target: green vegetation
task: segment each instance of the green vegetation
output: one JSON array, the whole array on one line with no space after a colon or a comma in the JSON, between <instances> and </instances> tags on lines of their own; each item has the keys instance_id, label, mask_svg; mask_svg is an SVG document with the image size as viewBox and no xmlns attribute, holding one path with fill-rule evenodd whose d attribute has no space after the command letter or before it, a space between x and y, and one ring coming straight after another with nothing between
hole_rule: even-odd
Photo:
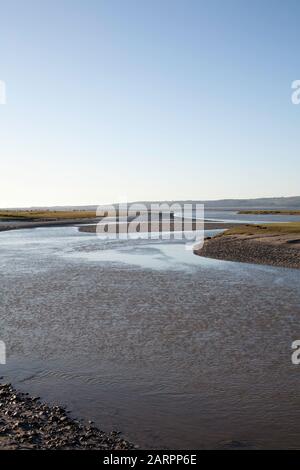
<instances>
[{"instance_id":1,"label":"green vegetation","mask_svg":"<svg viewBox=\"0 0 300 470\"><path fill-rule=\"evenodd\" d=\"M50 220L74 219L91 218L96 218L96 211L80 211L76 210L72 211L55 211L47 210L43 211L33 210L0 210L0 218L4 219L25 220L29 221Z\"/></svg>"},{"instance_id":2,"label":"green vegetation","mask_svg":"<svg viewBox=\"0 0 300 470\"><path fill-rule=\"evenodd\" d=\"M261 224L257 225L248 225L250 224L235 227L228 230L223 235L239 235L237 234L246 235L263 235L268 234L272 235L278 234L282 235L289 234L300 234L300 222L290 222L286 223Z\"/></svg>"},{"instance_id":3,"label":"green vegetation","mask_svg":"<svg viewBox=\"0 0 300 470\"><path fill-rule=\"evenodd\" d=\"M241 210L237 213L239 214L243 214L262 215L300 215L300 210Z\"/></svg>"},{"instance_id":4,"label":"green vegetation","mask_svg":"<svg viewBox=\"0 0 300 470\"><path fill-rule=\"evenodd\" d=\"M53 221L60 220L83 219L89 219L99 217L96 215L96 211L80 210L75 210L77 209L67 211L61 210L36 210L0 210L0 219L10 220L29 221ZM104 208L103 213L100 217L106 216L117 217L124 215L117 209L113 212Z\"/></svg>"}]
</instances>

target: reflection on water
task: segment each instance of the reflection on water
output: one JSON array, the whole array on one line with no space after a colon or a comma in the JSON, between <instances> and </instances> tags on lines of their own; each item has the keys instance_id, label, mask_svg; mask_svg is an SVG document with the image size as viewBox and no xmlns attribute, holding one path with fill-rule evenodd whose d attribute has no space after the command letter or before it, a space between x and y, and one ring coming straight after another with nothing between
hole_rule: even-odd
<instances>
[{"instance_id":1,"label":"reflection on water","mask_svg":"<svg viewBox=\"0 0 300 470\"><path fill-rule=\"evenodd\" d=\"M1 317L1 338L7 342L8 364L0 372L24 390L56 403L65 403L76 416L93 420L103 429L120 428L127 437L143 447L196 448L226 447L231 441L239 441L246 447L299 447L300 419L299 395L300 369L290 364L291 342L299 338L300 292L299 271L287 269L208 260L195 256L178 243L135 241L104 241L70 227L15 231L0 234Z\"/></svg>"},{"instance_id":2,"label":"reflection on water","mask_svg":"<svg viewBox=\"0 0 300 470\"><path fill-rule=\"evenodd\" d=\"M81 249L66 253L65 256L82 260L103 262L116 263L123 263L153 269L169 269L184 270L189 269L193 266L199 267L199 258L194 255L192 250L186 246L184 241L179 242L174 240L173 242L146 240L141 239L133 241L111 241L101 244L107 249L94 249L81 247ZM215 236L223 230L211 230L206 232L205 236ZM201 259L202 266L214 263L214 261L207 259Z\"/></svg>"}]
</instances>

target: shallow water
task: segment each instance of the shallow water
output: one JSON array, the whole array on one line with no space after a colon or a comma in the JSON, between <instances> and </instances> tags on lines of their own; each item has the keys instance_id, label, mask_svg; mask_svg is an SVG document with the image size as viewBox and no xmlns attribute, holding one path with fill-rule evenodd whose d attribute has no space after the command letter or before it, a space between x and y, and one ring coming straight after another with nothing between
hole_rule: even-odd
<instances>
[{"instance_id":1,"label":"shallow water","mask_svg":"<svg viewBox=\"0 0 300 470\"><path fill-rule=\"evenodd\" d=\"M243 223L262 223L285 222L300 222L300 215L291 215L269 214L240 214L236 211L226 210L205 210L205 220L216 221Z\"/></svg>"},{"instance_id":2,"label":"shallow water","mask_svg":"<svg viewBox=\"0 0 300 470\"><path fill-rule=\"evenodd\" d=\"M76 228L64 227L0 233L1 325L0 339L7 341L8 364L1 367L1 374L20 388L51 402L66 404L75 416L94 420L101 429L120 429L128 439L144 447L175 448L220 448L238 440L242 446L258 448L300 447L300 366L291 365L291 342L300 337L300 276L297 270L209 260L195 256L180 243L141 240L129 241L103 241L91 234L79 233Z\"/></svg>"}]
</instances>

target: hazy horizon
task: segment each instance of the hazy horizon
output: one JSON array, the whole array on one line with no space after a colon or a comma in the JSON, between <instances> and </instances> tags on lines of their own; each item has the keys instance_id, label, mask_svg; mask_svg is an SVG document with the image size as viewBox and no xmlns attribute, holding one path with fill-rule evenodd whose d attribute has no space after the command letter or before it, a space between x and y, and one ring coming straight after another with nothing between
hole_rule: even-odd
<instances>
[{"instance_id":1,"label":"hazy horizon","mask_svg":"<svg viewBox=\"0 0 300 470\"><path fill-rule=\"evenodd\" d=\"M237 198L215 199L192 199L172 200L168 199L162 200L150 200L128 201L111 201L105 205L111 205L120 203L127 204L133 204L138 203L145 204L158 203L156 204L169 203L173 203L177 202L182 203L197 202L201 203L202 202L209 206L207 208L219 207L213 203L225 203L224 208L232 209L235 202L237 208L242 206L242 202L246 203L244 207L263 208L289 208L298 207L300 203L300 196L290 196L282 197L255 198ZM102 204L79 204L75 205L69 204L61 204L57 205L47 205L43 206L39 205L6 207L0 207L0 209L9 210L19 209L21 210L26 209L30 210L39 209L74 209L79 208L93 210ZM263 205L264 201L265 202L270 204Z\"/></svg>"}]
</instances>

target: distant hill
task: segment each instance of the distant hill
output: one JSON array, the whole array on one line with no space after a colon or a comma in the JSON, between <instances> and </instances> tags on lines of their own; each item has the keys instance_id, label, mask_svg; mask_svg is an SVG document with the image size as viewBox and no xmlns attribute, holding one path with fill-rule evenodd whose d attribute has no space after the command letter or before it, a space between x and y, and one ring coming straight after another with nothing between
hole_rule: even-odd
<instances>
[{"instance_id":1,"label":"distant hill","mask_svg":"<svg viewBox=\"0 0 300 470\"><path fill-rule=\"evenodd\" d=\"M261 209L300 209L300 196L296 196L294 197L285 197L267 198L245 199L227 199L216 201L204 201L205 207L220 208L234 208L241 209L245 208L254 209L256 208Z\"/></svg>"},{"instance_id":2,"label":"distant hill","mask_svg":"<svg viewBox=\"0 0 300 470\"><path fill-rule=\"evenodd\" d=\"M176 201L180 203L203 203L206 208L215 209L225 209L229 210L238 209L283 209L300 209L300 196L293 197L281 197L267 198L245 199L232 199L210 200L192 200ZM147 205L150 204L149 201L138 201ZM170 204L175 201L161 201Z\"/></svg>"},{"instance_id":3,"label":"distant hill","mask_svg":"<svg viewBox=\"0 0 300 470\"><path fill-rule=\"evenodd\" d=\"M293 197L275 197L267 198L245 199L232 199L210 200L186 200L176 201L180 203L203 203L206 208L215 209L223 209L227 210L242 209L296 209L300 210L300 196ZM97 209L97 205L85 205L80 206L63 206L41 207L31 207L25 209L56 210L87 210L92 211ZM145 204L148 208L151 203L166 203L171 204L175 201L136 201L134 202ZM23 208L14 208L18 210Z\"/></svg>"}]
</instances>

